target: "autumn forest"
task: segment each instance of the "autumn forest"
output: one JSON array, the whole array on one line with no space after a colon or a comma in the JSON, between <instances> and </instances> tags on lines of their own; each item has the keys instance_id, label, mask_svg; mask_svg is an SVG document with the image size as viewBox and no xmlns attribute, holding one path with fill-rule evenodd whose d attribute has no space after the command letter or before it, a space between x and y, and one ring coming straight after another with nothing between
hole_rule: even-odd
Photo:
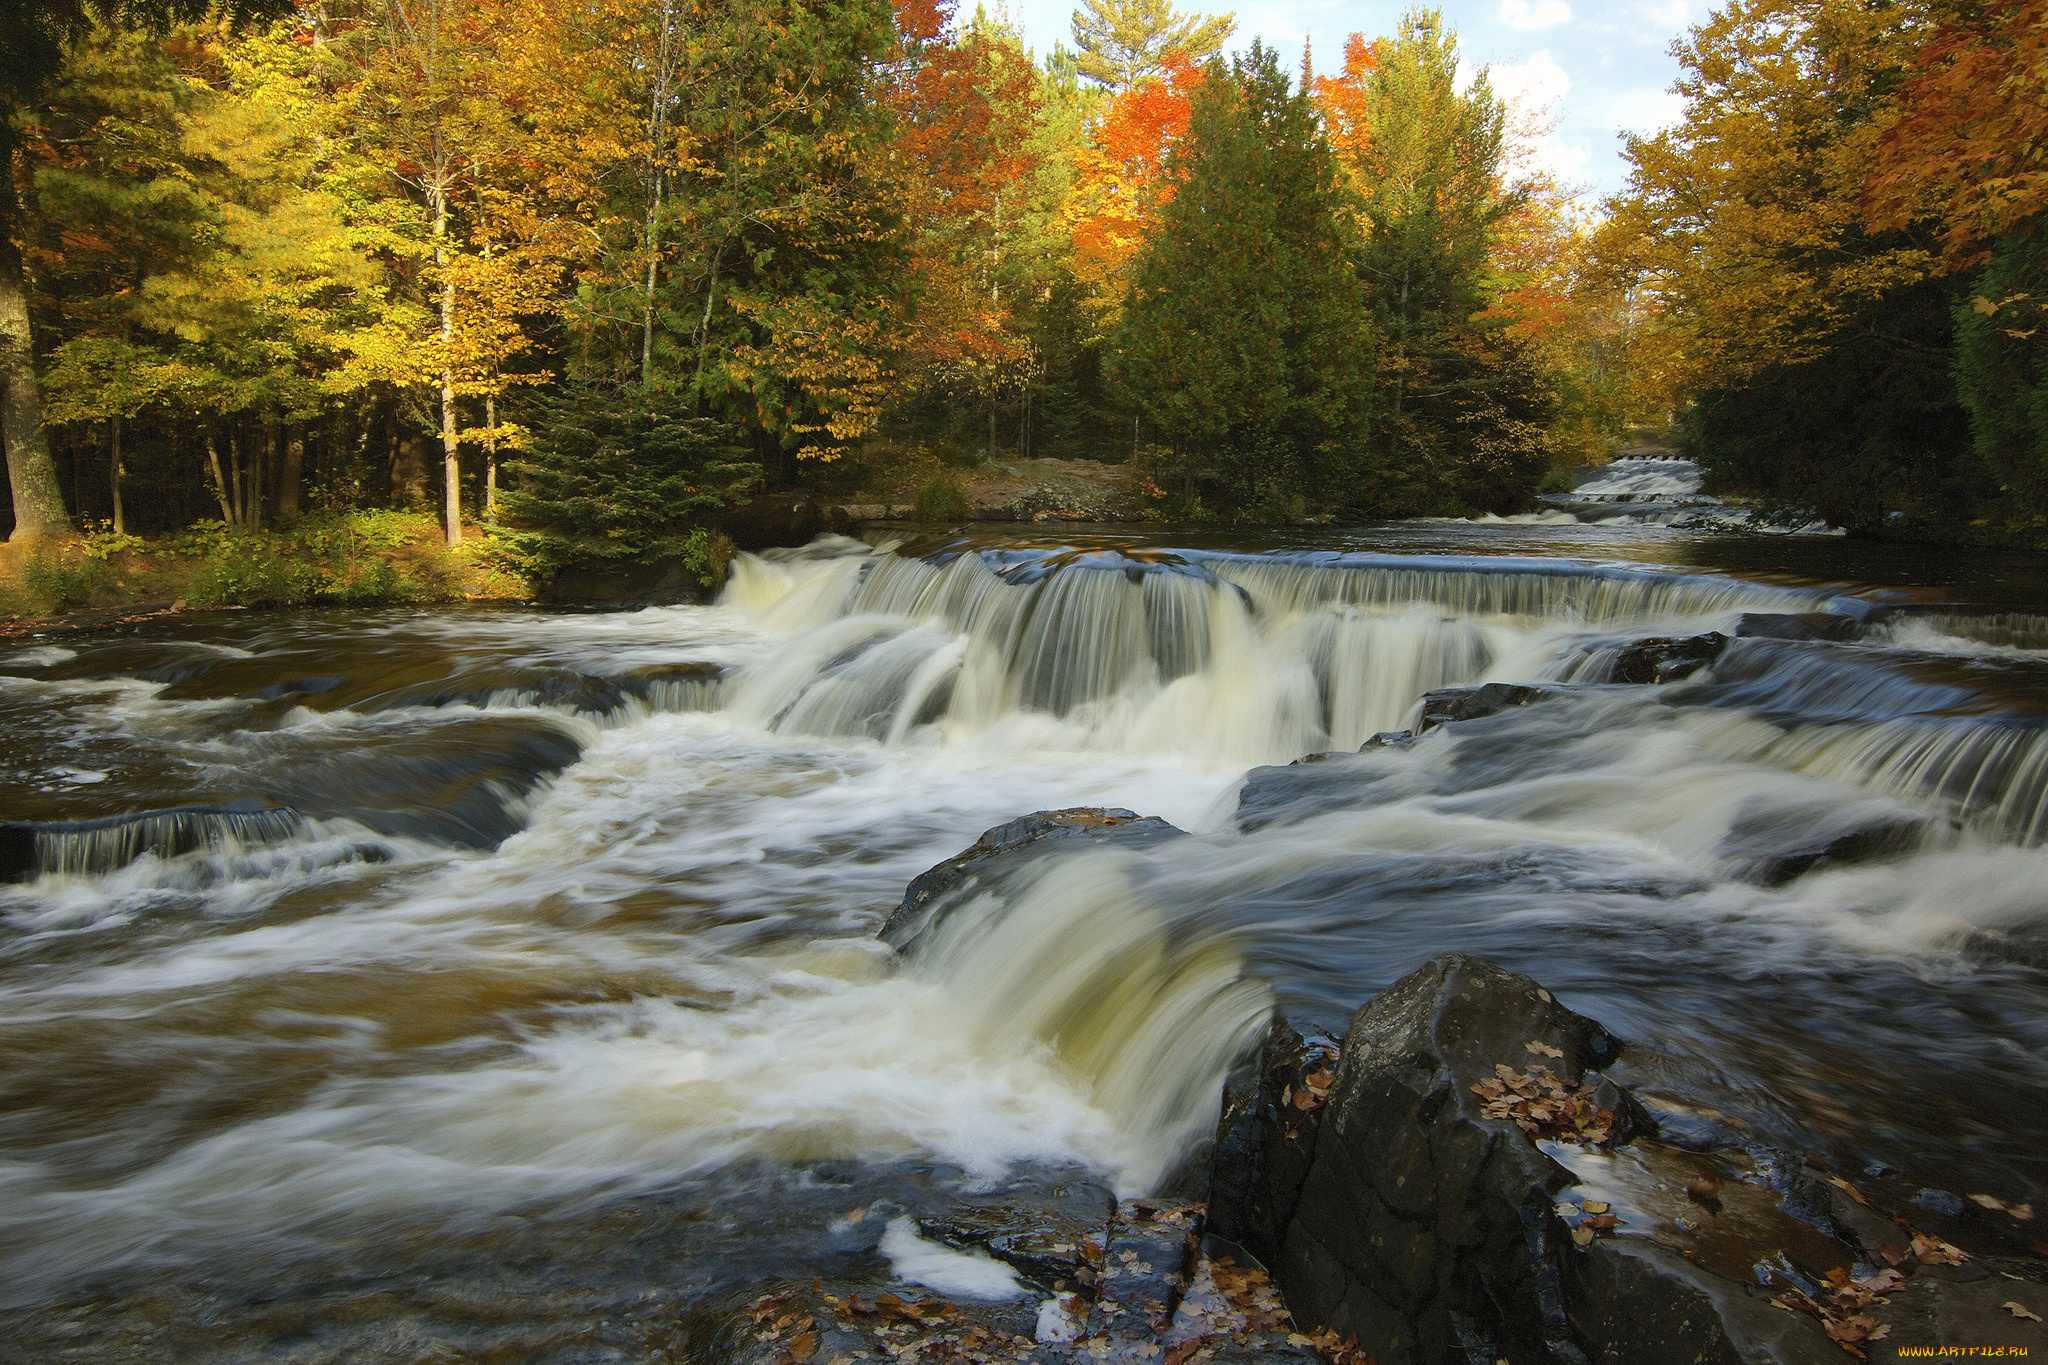
<instances>
[{"instance_id":1,"label":"autumn forest","mask_svg":"<svg viewBox=\"0 0 2048 1365\"><path fill-rule=\"evenodd\" d=\"M205 6L190 0L9 0L0 275L6 446L16 536L278 530L357 508L432 512L449 544L502 530L528 570L619 554L705 554L716 513L762 489L907 476L932 483L997 456L1140 463L1165 519L1269 521L1505 513L1644 430L1701 461L1715 488L1789 520L1820 518L1859 534L2032 544L2048 536L2048 385L2040 355L2048 0L1731 0L1678 40L1683 117L1628 144L1629 188L1603 203L1538 171L1523 151L1547 112L1510 105L1461 59L1454 25L1430 9L1289 67L1227 17L1177 13L1167 0L1086 0L1069 45L1034 54L1002 18L923 0L362 0Z\"/></svg>"}]
</instances>

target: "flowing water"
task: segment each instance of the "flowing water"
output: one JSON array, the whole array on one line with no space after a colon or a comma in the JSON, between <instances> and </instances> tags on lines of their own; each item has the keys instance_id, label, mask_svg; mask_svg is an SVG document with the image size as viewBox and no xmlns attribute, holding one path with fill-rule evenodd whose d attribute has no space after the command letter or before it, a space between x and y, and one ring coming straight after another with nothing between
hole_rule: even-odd
<instances>
[{"instance_id":1,"label":"flowing water","mask_svg":"<svg viewBox=\"0 0 2048 1365\"><path fill-rule=\"evenodd\" d=\"M588 1324L590 1297L561 1288L565 1264L690 1296L821 1264L849 1181L913 1204L921 1191L995 1187L1018 1170L1081 1172L1128 1193L1156 1187L1211 1122L1219 1079L1275 1002L1326 1028L1434 952L1461 947L1530 973L1632 1042L1627 1079L1773 1141L1934 1184L2025 1198L2048 1176L2048 616L2037 562L1869 557L1857 547L1701 537L1662 528L1405 525L1362 538L1288 531L1263 544L1121 534L1080 542L992 532L881 550L845 539L739 561L719 604L598 615L498 609L179 616L133 632L30 643L0 655L0 764L16 881L0 895L0 1324L138 1351L220 1298L295 1305L247 1341L364 1330L479 1333L514 1315ZM1129 806L1189 833L1050 856L946 915L900 957L873 936L911 878L1018 813L1079 805ZM1707 673L1657 688L1605 682L1629 640L1732 629L1742 613L1832 612L1864 623L1853 642L1738 639ZM1371 735L1407 726L1425 690L1492 679L1559 684L1555 699L1353 756Z\"/></svg>"}]
</instances>

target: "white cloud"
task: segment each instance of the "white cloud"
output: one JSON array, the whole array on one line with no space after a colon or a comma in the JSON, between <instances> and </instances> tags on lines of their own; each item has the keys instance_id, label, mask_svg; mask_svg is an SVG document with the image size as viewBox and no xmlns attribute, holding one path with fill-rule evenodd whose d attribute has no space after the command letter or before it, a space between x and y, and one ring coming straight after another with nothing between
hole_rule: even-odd
<instances>
[{"instance_id":1,"label":"white cloud","mask_svg":"<svg viewBox=\"0 0 2048 1365\"><path fill-rule=\"evenodd\" d=\"M1534 52L1525 63L1495 65L1487 70L1492 90L1510 106L1511 157L1523 169L1548 172L1561 184L1578 184L1593 161L1593 150L1583 138L1565 139L1559 135L1557 107L1574 85L1569 75L1545 49Z\"/></svg>"},{"instance_id":2,"label":"white cloud","mask_svg":"<svg viewBox=\"0 0 2048 1365\"><path fill-rule=\"evenodd\" d=\"M1552 28L1572 20L1572 10L1566 0L1537 0L1532 5L1531 0L1501 0L1498 15L1499 20L1511 28L1519 30L1538 30Z\"/></svg>"},{"instance_id":3,"label":"white cloud","mask_svg":"<svg viewBox=\"0 0 2048 1365\"><path fill-rule=\"evenodd\" d=\"M1488 68L1489 80L1494 93L1526 115L1542 115L1566 95L1572 87L1570 76L1553 59L1548 49L1539 49L1524 64L1497 64Z\"/></svg>"}]
</instances>

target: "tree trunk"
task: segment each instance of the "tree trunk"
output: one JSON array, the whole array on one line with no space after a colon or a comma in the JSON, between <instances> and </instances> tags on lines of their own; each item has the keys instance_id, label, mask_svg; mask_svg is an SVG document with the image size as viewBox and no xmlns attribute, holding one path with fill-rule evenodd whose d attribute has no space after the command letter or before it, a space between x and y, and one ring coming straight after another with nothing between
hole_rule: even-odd
<instances>
[{"instance_id":1,"label":"tree trunk","mask_svg":"<svg viewBox=\"0 0 2048 1365\"><path fill-rule=\"evenodd\" d=\"M235 517L218 451L214 424L207 422L204 431L204 442L209 471L212 476L216 496L221 508L223 522L232 527L235 523Z\"/></svg>"},{"instance_id":2,"label":"tree trunk","mask_svg":"<svg viewBox=\"0 0 2048 1365\"><path fill-rule=\"evenodd\" d=\"M42 422L39 387L35 373L23 264L4 215L0 215L0 440L4 440L15 522L10 539L67 536L73 531ZM11 156L0 168L0 175L12 176Z\"/></svg>"},{"instance_id":3,"label":"tree trunk","mask_svg":"<svg viewBox=\"0 0 2048 1365\"><path fill-rule=\"evenodd\" d=\"M280 524L288 527L296 524L300 515L300 503L306 441L305 422L293 422L290 428L284 448L283 460L278 481L276 500L277 516Z\"/></svg>"},{"instance_id":4,"label":"tree trunk","mask_svg":"<svg viewBox=\"0 0 2048 1365\"><path fill-rule=\"evenodd\" d=\"M125 523L121 484L122 477L121 430L121 417L116 414L109 418L110 448L110 485L112 516L111 521L113 533L117 535L125 534Z\"/></svg>"},{"instance_id":5,"label":"tree trunk","mask_svg":"<svg viewBox=\"0 0 2048 1365\"><path fill-rule=\"evenodd\" d=\"M498 459L497 422L495 410L495 395L487 393L485 397L486 431L486 474L484 500L484 517L487 522L495 517L495 506L498 482Z\"/></svg>"},{"instance_id":6,"label":"tree trunk","mask_svg":"<svg viewBox=\"0 0 2048 1365\"><path fill-rule=\"evenodd\" d=\"M238 421L230 426L228 435L231 478L230 490L234 513L234 524L246 527L249 523L249 483L242 434L241 423Z\"/></svg>"},{"instance_id":7,"label":"tree trunk","mask_svg":"<svg viewBox=\"0 0 2048 1365\"><path fill-rule=\"evenodd\" d=\"M657 171L652 201L649 209L647 231L647 247L649 254L643 299L642 388L651 388L653 383L653 349L655 306L655 292L657 284L659 214L663 196L663 176Z\"/></svg>"},{"instance_id":8,"label":"tree trunk","mask_svg":"<svg viewBox=\"0 0 2048 1365\"><path fill-rule=\"evenodd\" d=\"M437 182L433 190L435 261L441 275L440 302L440 333L443 350L443 367L440 377L440 405L441 435L444 459L444 510L447 544L454 547L462 541L460 494L459 438L452 355L455 287L448 265L447 236L447 200L445 184Z\"/></svg>"}]
</instances>

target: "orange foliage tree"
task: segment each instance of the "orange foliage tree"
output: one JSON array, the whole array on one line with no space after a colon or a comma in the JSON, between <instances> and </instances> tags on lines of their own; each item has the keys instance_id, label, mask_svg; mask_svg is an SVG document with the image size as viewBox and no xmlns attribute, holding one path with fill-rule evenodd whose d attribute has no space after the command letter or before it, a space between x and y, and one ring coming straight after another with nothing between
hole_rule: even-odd
<instances>
[{"instance_id":1,"label":"orange foliage tree","mask_svg":"<svg viewBox=\"0 0 2048 1365\"><path fill-rule=\"evenodd\" d=\"M1937 30L1914 60L1919 72L1902 88L1898 112L1883 133L1876 165L1865 194L1866 217L1873 230L1901 230L1920 220L1938 220L1946 262L1954 269L1982 260L1987 243L2037 214L2048 201L2048 0L1992 0L1969 22L1952 23Z\"/></svg>"},{"instance_id":2,"label":"orange foliage tree","mask_svg":"<svg viewBox=\"0 0 2048 1365\"><path fill-rule=\"evenodd\" d=\"M1015 291L1005 286L1025 210L1024 189L1039 161L1030 141L1036 110L1036 77L1028 57L1000 33L954 26L951 0L897 0L897 42L889 67L885 96L897 122L891 150L905 221L912 234L911 295L902 339L905 387L987 399L1027 383L1034 367L1031 346L1014 315Z\"/></svg>"},{"instance_id":3,"label":"orange foliage tree","mask_svg":"<svg viewBox=\"0 0 2048 1365\"><path fill-rule=\"evenodd\" d=\"M1072 270L1099 312L1099 324L1107 331L1120 315L1130 264L1152 232L1160 210L1171 200L1175 188L1166 166L1169 151L1188 129L1194 92L1204 79L1203 71L1179 56L1169 59L1166 76L1120 92L1107 104L1088 142L1073 151L1077 179L1063 215L1072 241Z\"/></svg>"}]
</instances>

